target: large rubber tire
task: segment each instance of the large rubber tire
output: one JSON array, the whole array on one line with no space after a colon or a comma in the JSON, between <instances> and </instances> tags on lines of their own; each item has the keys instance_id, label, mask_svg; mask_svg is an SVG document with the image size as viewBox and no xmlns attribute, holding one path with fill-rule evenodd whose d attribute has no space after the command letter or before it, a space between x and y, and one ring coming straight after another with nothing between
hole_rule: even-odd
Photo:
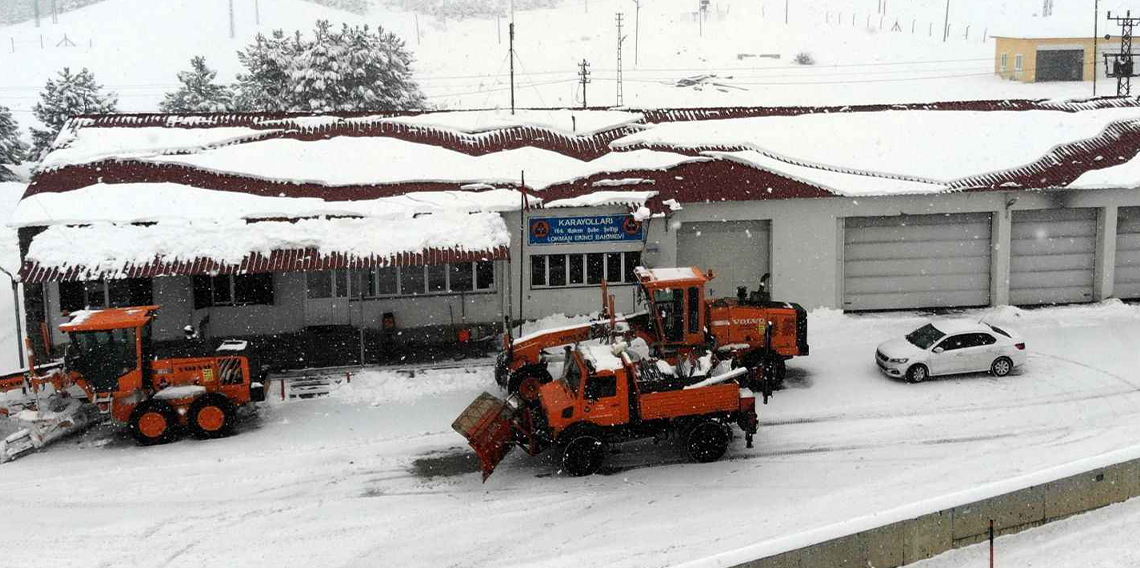
<instances>
[{"instance_id":1,"label":"large rubber tire","mask_svg":"<svg viewBox=\"0 0 1140 568\"><path fill-rule=\"evenodd\" d=\"M1009 374L1013 368L1013 364L1010 358L1002 356L996 359L991 365L991 373L997 377L1003 377Z\"/></svg>"},{"instance_id":2,"label":"large rubber tire","mask_svg":"<svg viewBox=\"0 0 1140 568\"><path fill-rule=\"evenodd\" d=\"M929 370L924 364L915 364L908 369L906 373L906 381L912 383L919 383L924 381L929 378Z\"/></svg>"},{"instance_id":3,"label":"large rubber tire","mask_svg":"<svg viewBox=\"0 0 1140 568\"><path fill-rule=\"evenodd\" d=\"M168 443L174 439L178 421L177 415L170 405L162 401L149 400L141 403L134 409L129 420L129 426L132 434L139 445L145 446Z\"/></svg>"},{"instance_id":4,"label":"large rubber tire","mask_svg":"<svg viewBox=\"0 0 1140 568\"><path fill-rule=\"evenodd\" d=\"M711 420L705 420L689 429L686 438L686 447L690 458L694 461L700 463L707 463L716 461L722 457L728 448L729 436L725 426Z\"/></svg>"},{"instance_id":5,"label":"large rubber tire","mask_svg":"<svg viewBox=\"0 0 1140 568\"><path fill-rule=\"evenodd\" d=\"M546 369L535 366L521 368L512 379L507 393L513 394L517 393L522 400L528 403L537 402L539 390L541 386L550 382L553 380L550 374Z\"/></svg>"},{"instance_id":6,"label":"large rubber tire","mask_svg":"<svg viewBox=\"0 0 1140 568\"><path fill-rule=\"evenodd\" d=\"M234 418L236 411L233 404L226 396L215 393L199 396L191 405L187 413L188 423L194 436L201 439L209 439L223 437L232 433Z\"/></svg>"},{"instance_id":7,"label":"large rubber tire","mask_svg":"<svg viewBox=\"0 0 1140 568\"><path fill-rule=\"evenodd\" d=\"M597 437L590 435L583 435L574 437L565 448L562 461L562 469L571 476L580 477L594 474L601 466L605 456L605 450L604 443Z\"/></svg>"}]
</instances>

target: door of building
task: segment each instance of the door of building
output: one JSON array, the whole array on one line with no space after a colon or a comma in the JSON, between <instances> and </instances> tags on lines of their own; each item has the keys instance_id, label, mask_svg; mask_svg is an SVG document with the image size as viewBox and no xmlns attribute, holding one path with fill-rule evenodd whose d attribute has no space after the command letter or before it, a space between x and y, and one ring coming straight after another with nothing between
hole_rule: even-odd
<instances>
[{"instance_id":1,"label":"door of building","mask_svg":"<svg viewBox=\"0 0 1140 568\"><path fill-rule=\"evenodd\" d=\"M1067 49L1063 50L1039 50L1036 54L1036 82L1051 81L1081 81L1083 77L1083 61L1084 53L1083 49Z\"/></svg>"},{"instance_id":2,"label":"door of building","mask_svg":"<svg viewBox=\"0 0 1140 568\"><path fill-rule=\"evenodd\" d=\"M305 326L319 326L350 325L349 281L349 272L345 270L306 272Z\"/></svg>"}]
</instances>

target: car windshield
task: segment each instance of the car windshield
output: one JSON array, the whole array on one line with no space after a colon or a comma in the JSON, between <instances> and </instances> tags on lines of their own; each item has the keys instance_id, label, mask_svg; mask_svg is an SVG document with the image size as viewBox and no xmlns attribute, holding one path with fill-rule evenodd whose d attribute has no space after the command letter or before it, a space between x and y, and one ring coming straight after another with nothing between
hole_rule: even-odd
<instances>
[{"instance_id":1,"label":"car windshield","mask_svg":"<svg viewBox=\"0 0 1140 568\"><path fill-rule=\"evenodd\" d=\"M989 324L987 324L991 329L1000 334L1008 338L1012 338L1010 334L1004 330L996 326Z\"/></svg>"},{"instance_id":2,"label":"car windshield","mask_svg":"<svg viewBox=\"0 0 1140 568\"><path fill-rule=\"evenodd\" d=\"M928 324L907 335L906 338L912 344L922 349L927 349L941 338L946 335L931 324Z\"/></svg>"}]
</instances>

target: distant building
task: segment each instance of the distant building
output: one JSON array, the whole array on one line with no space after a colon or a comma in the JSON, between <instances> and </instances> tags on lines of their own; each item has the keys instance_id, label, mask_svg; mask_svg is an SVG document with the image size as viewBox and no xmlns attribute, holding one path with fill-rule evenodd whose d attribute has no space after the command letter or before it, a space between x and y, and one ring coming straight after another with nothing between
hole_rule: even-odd
<instances>
[{"instance_id":1,"label":"distant building","mask_svg":"<svg viewBox=\"0 0 1140 568\"><path fill-rule=\"evenodd\" d=\"M1094 43L1091 17L1084 21L1057 16L1052 18L1043 19L1004 33L995 34L995 74L1007 79L1026 82L1067 81L1092 81L1094 70L1103 77L1104 53L1118 52L1120 48L1119 29L1105 21L1098 32L1101 37L1095 42L1097 54L1094 58ZM1110 32L1114 37L1106 42L1102 36Z\"/></svg>"}]
</instances>

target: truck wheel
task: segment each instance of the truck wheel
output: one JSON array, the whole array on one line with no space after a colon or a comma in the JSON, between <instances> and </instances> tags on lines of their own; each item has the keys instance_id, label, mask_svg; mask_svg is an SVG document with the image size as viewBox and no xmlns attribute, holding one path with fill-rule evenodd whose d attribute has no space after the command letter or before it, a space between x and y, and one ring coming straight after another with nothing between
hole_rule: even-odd
<instances>
[{"instance_id":1,"label":"truck wheel","mask_svg":"<svg viewBox=\"0 0 1140 568\"><path fill-rule=\"evenodd\" d=\"M538 400L539 392L541 386L551 381L552 377L548 371L540 367L529 367L520 370L513 379L508 390L509 393L517 393L521 399L529 403Z\"/></svg>"},{"instance_id":2,"label":"truck wheel","mask_svg":"<svg viewBox=\"0 0 1140 568\"><path fill-rule=\"evenodd\" d=\"M591 475L599 469L604 459L604 445L598 438L588 435L583 435L575 438L565 447L562 463L563 470L574 477Z\"/></svg>"},{"instance_id":3,"label":"truck wheel","mask_svg":"<svg viewBox=\"0 0 1140 568\"><path fill-rule=\"evenodd\" d=\"M701 463L708 463L718 460L726 452L728 444L728 434L724 426L709 419L691 428L687 435L686 442L689 455L692 460Z\"/></svg>"},{"instance_id":4,"label":"truck wheel","mask_svg":"<svg viewBox=\"0 0 1140 568\"><path fill-rule=\"evenodd\" d=\"M231 433L234 419L234 412L233 405L225 395L213 394L206 394L194 400L188 411L188 422L195 437L205 439L222 437Z\"/></svg>"},{"instance_id":5,"label":"truck wheel","mask_svg":"<svg viewBox=\"0 0 1140 568\"><path fill-rule=\"evenodd\" d=\"M143 446L167 443L173 440L175 428L178 424L178 419L173 409L165 402L154 400L149 400L141 403L134 409L129 420L129 427L137 443Z\"/></svg>"}]
</instances>

